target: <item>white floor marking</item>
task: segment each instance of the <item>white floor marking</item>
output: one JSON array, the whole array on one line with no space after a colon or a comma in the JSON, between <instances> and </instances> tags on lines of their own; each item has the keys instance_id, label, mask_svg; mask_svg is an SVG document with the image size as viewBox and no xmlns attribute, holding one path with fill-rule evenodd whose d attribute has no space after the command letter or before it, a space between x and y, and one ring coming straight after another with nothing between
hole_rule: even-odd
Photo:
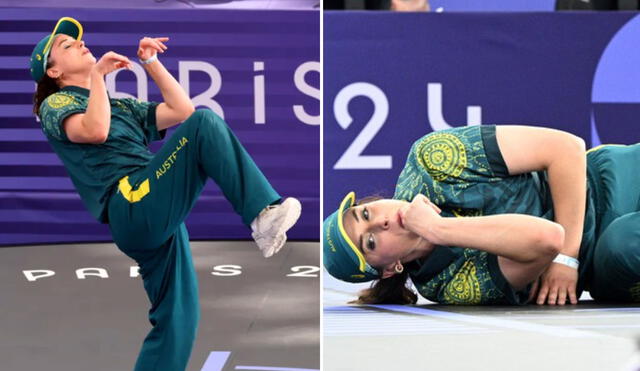
<instances>
[{"instance_id":1,"label":"white floor marking","mask_svg":"<svg viewBox=\"0 0 640 371\"><path fill-rule=\"evenodd\" d=\"M505 329L518 330L543 334L555 337L563 337L578 338L611 337L609 335L542 324L536 324L497 318L485 316L471 315L441 311L417 307L398 305L371 305L370 307L381 309L394 312L421 315L442 319L474 324L478 326L492 326Z\"/></svg>"}]
</instances>

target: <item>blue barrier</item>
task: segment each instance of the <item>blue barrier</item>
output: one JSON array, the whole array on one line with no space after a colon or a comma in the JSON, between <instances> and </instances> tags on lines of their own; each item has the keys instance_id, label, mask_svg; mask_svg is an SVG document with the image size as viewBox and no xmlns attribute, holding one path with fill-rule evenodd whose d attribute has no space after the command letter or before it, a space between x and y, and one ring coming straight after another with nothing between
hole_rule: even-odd
<instances>
[{"instance_id":1,"label":"blue barrier","mask_svg":"<svg viewBox=\"0 0 640 371\"><path fill-rule=\"evenodd\" d=\"M348 191L355 190L358 196L376 194L391 197L411 144L420 137L432 131L455 126L485 124L525 124L558 128L579 135L591 146L603 143L634 143L640 141L640 73L637 68L640 63L640 19L634 12L500 13L430 13L399 14L387 12L324 12L324 19L323 112L324 148L324 192L323 211L328 215Z\"/></svg>"}]
</instances>

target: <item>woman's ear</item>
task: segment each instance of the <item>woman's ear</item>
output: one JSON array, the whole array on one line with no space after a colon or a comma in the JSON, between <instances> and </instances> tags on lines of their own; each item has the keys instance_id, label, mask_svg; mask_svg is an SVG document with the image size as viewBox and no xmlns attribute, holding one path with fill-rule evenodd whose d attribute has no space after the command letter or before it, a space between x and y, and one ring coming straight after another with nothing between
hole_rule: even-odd
<instances>
[{"instance_id":1,"label":"woman's ear","mask_svg":"<svg viewBox=\"0 0 640 371\"><path fill-rule=\"evenodd\" d=\"M400 261L396 261L383 268L382 277L380 278L385 279L391 277L396 274L398 274L402 273L404 268L401 262Z\"/></svg>"},{"instance_id":2,"label":"woman's ear","mask_svg":"<svg viewBox=\"0 0 640 371\"><path fill-rule=\"evenodd\" d=\"M55 80L56 79L60 77L61 73L54 67L47 69L46 74L51 78Z\"/></svg>"}]
</instances>

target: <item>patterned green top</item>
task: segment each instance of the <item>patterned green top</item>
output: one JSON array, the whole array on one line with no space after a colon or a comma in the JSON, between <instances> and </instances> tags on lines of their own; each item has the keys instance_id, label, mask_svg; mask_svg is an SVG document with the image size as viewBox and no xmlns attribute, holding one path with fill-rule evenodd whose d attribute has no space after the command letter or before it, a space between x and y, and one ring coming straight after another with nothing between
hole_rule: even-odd
<instances>
[{"instance_id":1,"label":"patterned green top","mask_svg":"<svg viewBox=\"0 0 640 371\"><path fill-rule=\"evenodd\" d=\"M540 216L553 220L553 207L545 173L529 173L511 176L498 147L495 134L497 127L485 125L455 128L431 133L421 138L413 144L404 168L399 177L394 198L411 201L416 194L421 193L425 195L442 209L442 215L448 217L476 216L509 213L516 213ZM416 261L408 266L410 276L421 295L432 301L447 304L519 304L525 302L529 289L518 292L514 291L507 282L499 269L496 256L483 251L456 247L438 246L432 254L425 259Z\"/></svg>"},{"instance_id":2,"label":"patterned green top","mask_svg":"<svg viewBox=\"0 0 640 371\"><path fill-rule=\"evenodd\" d=\"M62 161L84 203L94 218L103 223L108 223L106 212L107 202L119 179L136 170L147 165L153 156L148 147L149 142L164 138L167 130L157 131L155 113L157 102L141 102L134 99L110 99L111 111L111 121L107 141L102 144L83 144L71 142L68 138L62 125L64 119L75 113L82 113L86 111L89 98L89 90L75 86L68 86L46 98L40 106L40 118L42 130L55 151Z\"/></svg>"}]
</instances>

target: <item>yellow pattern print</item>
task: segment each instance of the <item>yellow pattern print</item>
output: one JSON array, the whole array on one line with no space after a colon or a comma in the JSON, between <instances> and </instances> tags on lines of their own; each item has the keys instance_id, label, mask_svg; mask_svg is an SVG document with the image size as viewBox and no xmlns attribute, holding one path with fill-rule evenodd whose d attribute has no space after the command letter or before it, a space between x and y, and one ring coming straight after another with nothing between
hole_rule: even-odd
<instances>
[{"instance_id":1,"label":"yellow pattern print","mask_svg":"<svg viewBox=\"0 0 640 371\"><path fill-rule=\"evenodd\" d=\"M122 101L116 100L115 103L117 107L123 111L127 112L131 112L131 111L128 106L121 102Z\"/></svg>"},{"instance_id":2,"label":"yellow pattern print","mask_svg":"<svg viewBox=\"0 0 640 371\"><path fill-rule=\"evenodd\" d=\"M480 304L481 300L480 284L476 274L476 266L471 260L467 260L454 277L446 286L444 292L445 303L456 304L467 304L471 305Z\"/></svg>"},{"instance_id":3,"label":"yellow pattern print","mask_svg":"<svg viewBox=\"0 0 640 371\"><path fill-rule=\"evenodd\" d=\"M476 209L475 209L474 209L453 208L452 210L451 208L451 213L456 217L473 217L482 216L482 210Z\"/></svg>"},{"instance_id":4,"label":"yellow pattern print","mask_svg":"<svg viewBox=\"0 0 640 371\"><path fill-rule=\"evenodd\" d=\"M418 163L425 169L434 180L439 181L443 181L450 177L459 177L467 166L467 158L465 146L459 138L454 135L447 133L435 133L425 137L418 145L415 151Z\"/></svg>"},{"instance_id":5,"label":"yellow pattern print","mask_svg":"<svg viewBox=\"0 0 640 371\"><path fill-rule=\"evenodd\" d=\"M53 95L46 101L51 108L58 109L66 106L75 103L75 101L74 97L66 94L61 93L57 93Z\"/></svg>"}]
</instances>

